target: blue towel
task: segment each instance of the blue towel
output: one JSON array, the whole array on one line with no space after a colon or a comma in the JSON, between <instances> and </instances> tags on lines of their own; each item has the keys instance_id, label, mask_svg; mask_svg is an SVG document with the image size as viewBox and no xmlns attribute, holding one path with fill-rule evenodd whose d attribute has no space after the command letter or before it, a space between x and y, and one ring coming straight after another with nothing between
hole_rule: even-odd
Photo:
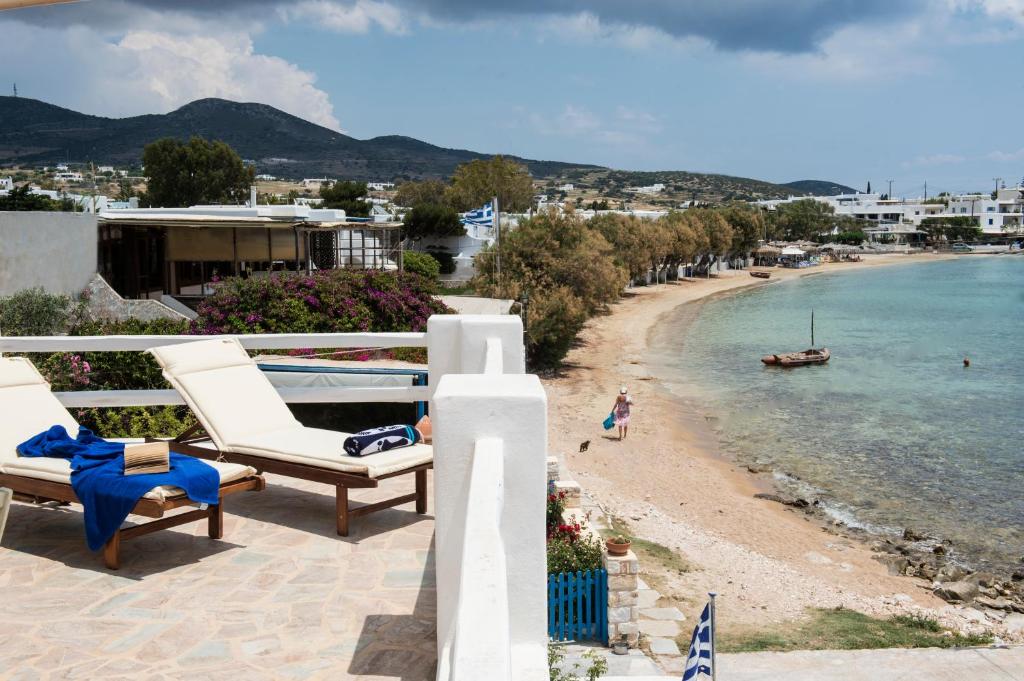
<instances>
[{"instance_id":1,"label":"blue towel","mask_svg":"<svg viewBox=\"0 0 1024 681\"><path fill-rule=\"evenodd\" d=\"M80 428L77 439L72 439L63 426L57 425L17 446L18 455L29 457L51 457L71 460L71 482L74 492L83 505L87 544L91 550L98 550L115 534L140 499L153 488L166 485L181 488L190 499L198 503L219 504L220 477L216 469L197 459L172 452L170 456L170 472L124 476L124 444L106 441L85 428Z\"/></svg>"},{"instance_id":2,"label":"blue towel","mask_svg":"<svg viewBox=\"0 0 1024 681\"><path fill-rule=\"evenodd\" d=\"M346 438L343 444L344 451L351 456L359 457L403 447L412 446L422 439L418 430L409 425L394 425L381 427L358 432Z\"/></svg>"}]
</instances>

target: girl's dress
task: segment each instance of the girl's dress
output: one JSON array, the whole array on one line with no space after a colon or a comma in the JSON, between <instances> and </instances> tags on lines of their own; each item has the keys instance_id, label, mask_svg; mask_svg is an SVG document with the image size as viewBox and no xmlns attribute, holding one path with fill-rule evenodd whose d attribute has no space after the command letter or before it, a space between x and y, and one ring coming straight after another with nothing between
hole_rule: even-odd
<instances>
[{"instance_id":1,"label":"girl's dress","mask_svg":"<svg viewBox=\"0 0 1024 681\"><path fill-rule=\"evenodd\" d=\"M615 425L619 427L625 427L629 425L630 417L630 406L632 403L631 397L624 400L616 400L614 411L614 417Z\"/></svg>"}]
</instances>

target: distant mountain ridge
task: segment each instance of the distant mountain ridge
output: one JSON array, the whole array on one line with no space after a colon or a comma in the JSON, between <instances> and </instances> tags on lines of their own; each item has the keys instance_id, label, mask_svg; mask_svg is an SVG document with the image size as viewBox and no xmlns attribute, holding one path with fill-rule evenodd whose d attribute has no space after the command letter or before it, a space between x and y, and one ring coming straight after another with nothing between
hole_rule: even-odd
<instances>
[{"instance_id":1,"label":"distant mountain ridge","mask_svg":"<svg viewBox=\"0 0 1024 681\"><path fill-rule=\"evenodd\" d=\"M60 162L89 162L108 165L139 165L145 144L164 137L186 139L194 135L227 142L244 158L254 161L259 172L290 178L321 177L361 180L401 180L449 177L458 165L476 159L490 158L491 154L440 147L408 136L390 135L360 140L302 119L265 104L236 102L213 98L197 100L166 114L152 114L123 118L110 118L85 114L34 99L0 95L0 164L54 164ZM695 197L710 199L730 197L784 198L791 194L812 194L828 186L854 191L836 183L807 180L781 185L746 178L681 171L672 175L688 177ZM620 172L594 165L509 157L526 165L535 178L551 178L592 171Z\"/></svg>"},{"instance_id":2,"label":"distant mountain ridge","mask_svg":"<svg viewBox=\"0 0 1024 681\"><path fill-rule=\"evenodd\" d=\"M185 139L194 135L226 141L244 158L255 161L259 171L291 178L321 176L345 179L371 180L446 177L461 163L492 156L467 150L443 148L405 136L393 135L361 140L336 132L263 104L235 102L214 98L197 100L165 115L152 114L118 119L87 115L30 98L0 97L0 163L52 163L68 161L126 165L139 163L145 145L164 136ZM510 157L525 164L535 176L547 176L564 169L594 166Z\"/></svg>"},{"instance_id":3,"label":"distant mountain ridge","mask_svg":"<svg viewBox=\"0 0 1024 681\"><path fill-rule=\"evenodd\" d=\"M800 180L783 184L782 186L791 188L795 194L801 195L820 196L833 196L841 194L856 194L858 190L844 185L832 182L816 180Z\"/></svg>"}]
</instances>

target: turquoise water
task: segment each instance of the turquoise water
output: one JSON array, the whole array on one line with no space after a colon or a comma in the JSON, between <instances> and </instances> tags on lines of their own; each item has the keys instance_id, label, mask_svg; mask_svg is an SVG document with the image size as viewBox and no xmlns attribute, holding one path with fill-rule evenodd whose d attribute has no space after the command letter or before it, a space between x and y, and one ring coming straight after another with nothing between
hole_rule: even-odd
<instances>
[{"instance_id":1,"label":"turquoise water","mask_svg":"<svg viewBox=\"0 0 1024 681\"><path fill-rule=\"evenodd\" d=\"M785 483L821 497L836 518L880 532L901 532L905 526L953 541L955 555L968 563L1003 569L1020 561L1024 548L1024 353L1024 257L968 257L960 259L821 275L769 285L678 309L653 335L654 362L667 385L720 419L722 448L742 461L769 463ZM816 341L832 350L828 365L790 369L761 366L762 354L803 349L809 346L809 315L814 308ZM969 369L962 366L964 356L972 359Z\"/></svg>"}]
</instances>

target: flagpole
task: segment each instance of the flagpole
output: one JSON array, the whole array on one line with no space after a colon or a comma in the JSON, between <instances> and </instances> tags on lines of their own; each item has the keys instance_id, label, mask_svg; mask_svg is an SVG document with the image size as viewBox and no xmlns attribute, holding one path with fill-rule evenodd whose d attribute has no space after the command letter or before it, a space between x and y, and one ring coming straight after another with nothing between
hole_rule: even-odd
<instances>
[{"instance_id":1,"label":"flagpole","mask_svg":"<svg viewBox=\"0 0 1024 681\"><path fill-rule=\"evenodd\" d=\"M498 197L494 196L492 200L493 218L496 237L496 280L499 288L501 284L501 253L500 214Z\"/></svg>"},{"instance_id":2,"label":"flagpole","mask_svg":"<svg viewBox=\"0 0 1024 681\"><path fill-rule=\"evenodd\" d=\"M714 592L709 592L710 602L710 625L711 633L710 637L711 649L711 660L712 680L716 681L717 669L716 655L715 651L716 623L716 614L715 599L717 594Z\"/></svg>"}]
</instances>

